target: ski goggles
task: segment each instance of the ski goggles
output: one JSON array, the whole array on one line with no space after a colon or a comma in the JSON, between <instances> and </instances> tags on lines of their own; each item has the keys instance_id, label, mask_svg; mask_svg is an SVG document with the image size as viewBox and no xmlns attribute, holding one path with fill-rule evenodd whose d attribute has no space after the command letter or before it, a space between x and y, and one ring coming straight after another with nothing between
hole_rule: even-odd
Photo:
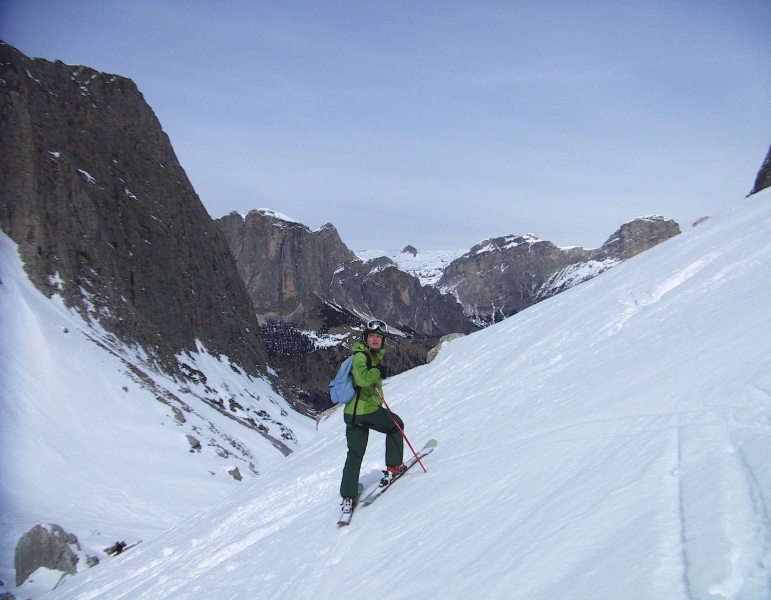
<instances>
[{"instance_id":1,"label":"ski goggles","mask_svg":"<svg viewBox=\"0 0 771 600\"><path fill-rule=\"evenodd\" d=\"M374 319L367 322L366 327L367 330L379 330L386 334L388 333L388 326L383 320Z\"/></svg>"}]
</instances>

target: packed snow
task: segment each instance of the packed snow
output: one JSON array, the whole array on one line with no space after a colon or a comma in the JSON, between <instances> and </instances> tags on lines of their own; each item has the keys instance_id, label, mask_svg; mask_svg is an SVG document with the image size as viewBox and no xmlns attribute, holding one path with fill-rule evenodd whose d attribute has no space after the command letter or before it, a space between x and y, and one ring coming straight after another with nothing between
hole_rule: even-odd
<instances>
[{"instance_id":1,"label":"packed snow","mask_svg":"<svg viewBox=\"0 0 771 600\"><path fill-rule=\"evenodd\" d=\"M732 205L726 212L582 284L477 333L446 343L434 362L388 380L384 391L392 409L405 420L407 435L416 447L435 437L439 446L425 461L428 473L413 469L373 505L358 509L349 528L337 529L339 479L345 455L344 425L339 413L320 423L315 439L247 485L150 538L143 528L141 545L65 580L46 599L211 599L470 598L538 600L731 599L754 600L771 597L771 317L768 303L771 274L771 189ZM120 502L127 532L158 514L166 525L174 508L146 501L138 473L129 484L116 476L102 492ZM372 433L362 472L364 484L377 480L383 459L383 435ZM52 519L65 513L73 526L100 503L98 497L78 507L50 502ZM166 468L156 448L133 448L136 467ZM24 399L30 431L47 406L28 393ZM35 439L42 449L81 443L63 434L53 439ZM46 353L48 331L30 330L36 351ZM66 484L49 473L35 494ZM91 435L118 426L94 417ZM73 411L83 411L80 398L66 397ZM43 384L30 372L26 383L32 388ZM102 506L105 520L119 508ZM170 490L164 500L185 503ZM22 368L32 356L12 362ZM99 378L98 365L85 376ZM108 471L112 455L101 457Z\"/></svg>"},{"instance_id":2,"label":"packed snow","mask_svg":"<svg viewBox=\"0 0 771 600\"><path fill-rule=\"evenodd\" d=\"M179 355L179 362L188 372L204 374L206 379L179 381L158 372L142 350L124 346L93 322L87 322L63 304L60 297L46 298L26 278L14 243L0 231L0 482L0 567L1 593L14 585L14 549L20 536L37 524L55 523L77 536L83 551L80 565L85 565L85 555L104 557L103 549L120 540L132 544L149 538L238 489L284 460L285 454L307 444L316 434L314 421L299 414L264 381L254 379L234 368L226 358L212 356L200 342L196 352ZM53 575L40 573L18 591L20 598L35 597ZM261 425L263 436L239 423L250 421Z\"/></svg>"},{"instance_id":3,"label":"packed snow","mask_svg":"<svg viewBox=\"0 0 771 600\"><path fill-rule=\"evenodd\" d=\"M284 214L270 209L264 208L260 208L255 211L262 214L265 216L271 217L277 220L284 221L288 223L295 224L301 224L297 220L290 217Z\"/></svg>"}]
</instances>

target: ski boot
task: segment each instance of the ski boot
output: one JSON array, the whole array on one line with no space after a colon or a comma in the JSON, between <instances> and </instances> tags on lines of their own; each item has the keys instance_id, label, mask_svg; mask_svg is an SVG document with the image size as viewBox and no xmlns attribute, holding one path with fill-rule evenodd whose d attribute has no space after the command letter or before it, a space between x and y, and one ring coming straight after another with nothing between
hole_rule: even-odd
<instances>
[{"instance_id":1,"label":"ski boot","mask_svg":"<svg viewBox=\"0 0 771 600\"><path fill-rule=\"evenodd\" d=\"M387 467L387 469L383 471L383 477L381 478L379 486L382 487L387 487L406 470L404 464L392 467Z\"/></svg>"},{"instance_id":2,"label":"ski boot","mask_svg":"<svg viewBox=\"0 0 771 600\"><path fill-rule=\"evenodd\" d=\"M353 513L354 503L354 499L350 498L343 498L341 503L342 509L342 514L347 515Z\"/></svg>"}]
</instances>

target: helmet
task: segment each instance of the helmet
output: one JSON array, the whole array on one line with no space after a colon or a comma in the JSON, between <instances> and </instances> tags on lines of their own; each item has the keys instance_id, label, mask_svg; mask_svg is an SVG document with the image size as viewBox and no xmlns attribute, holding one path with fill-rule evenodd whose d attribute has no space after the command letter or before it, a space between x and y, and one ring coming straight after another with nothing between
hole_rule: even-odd
<instances>
[{"instance_id":1,"label":"helmet","mask_svg":"<svg viewBox=\"0 0 771 600\"><path fill-rule=\"evenodd\" d=\"M369 335L374 333L383 337L383 347L385 344L385 340L387 336L388 328L387 324L383 321L378 319L374 319L367 322L362 333L362 340L366 345L367 338Z\"/></svg>"}]
</instances>

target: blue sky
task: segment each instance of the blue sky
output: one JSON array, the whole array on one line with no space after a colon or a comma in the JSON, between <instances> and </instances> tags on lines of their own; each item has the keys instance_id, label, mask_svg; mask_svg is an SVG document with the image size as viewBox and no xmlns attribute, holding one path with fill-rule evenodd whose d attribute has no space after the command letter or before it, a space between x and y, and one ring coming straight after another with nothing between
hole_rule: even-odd
<instances>
[{"instance_id":1,"label":"blue sky","mask_svg":"<svg viewBox=\"0 0 771 600\"><path fill-rule=\"evenodd\" d=\"M490 236L531 233L561 245L599 246L621 224L642 215L663 214L688 228L697 218L717 212L748 193L771 142L771 1L544 1L414 2L84 1L0 0L0 37L27 55L87 66L133 79L156 113L190 179L212 217L264 207L283 213L315 229L331 221L351 249L464 249Z\"/></svg>"}]
</instances>

